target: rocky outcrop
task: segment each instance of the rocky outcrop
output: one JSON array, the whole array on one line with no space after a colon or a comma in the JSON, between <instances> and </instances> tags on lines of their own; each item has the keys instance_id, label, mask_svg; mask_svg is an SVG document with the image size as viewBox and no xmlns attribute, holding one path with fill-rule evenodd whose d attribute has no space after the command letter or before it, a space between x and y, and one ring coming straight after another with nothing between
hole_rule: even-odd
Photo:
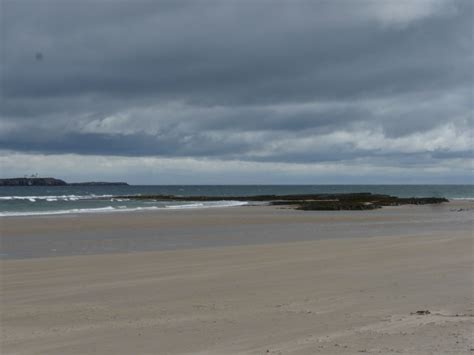
<instances>
[{"instance_id":1,"label":"rocky outcrop","mask_svg":"<svg viewBox=\"0 0 474 355\"><path fill-rule=\"evenodd\" d=\"M273 205L288 205L300 210L370 210L380 208L384 206L392 206L412 204L416 205L429 204L437 204L449 201L444 198L431 197L421 198L416 197L406 198L401 198L393 196L367 193L350 193L348 194L316 194L294 195L271 195L249 196L184 196L162 195L119 196L123 198L142 200L179 201L218 201L225 200L263 202L268 202Z\"/></svg>"},{"instance_id":2,"label":"rocky outcrop","mask_svg":"<svg viewBox=\"0 0 474 355\"><path fill-rule=\"evenodd\" d=\"M385 206L414 205L439 204L439 203L448 202L448 200L444 198L430 197L417 197L403 198L387 195L375 195L368 193L366 194L351 194L329 195L323 198L296 200L298 201L290 201L290 204L295 205L296 209L303 210L370 210L380 208ZM277 201L276 204L288 204L288 201Z\"/></svg>"}]
</instances>

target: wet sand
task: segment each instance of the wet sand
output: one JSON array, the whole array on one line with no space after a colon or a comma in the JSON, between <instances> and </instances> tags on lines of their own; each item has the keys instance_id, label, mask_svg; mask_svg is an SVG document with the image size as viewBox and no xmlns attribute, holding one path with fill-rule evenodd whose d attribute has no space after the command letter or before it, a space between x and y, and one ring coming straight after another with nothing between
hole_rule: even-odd
<instances>
[{"instance_id":1,"label":"wet sand","mask_svg":"<svg viewBox=\"0 0 474 355\"><path fill-rule=\"evenodd\" d=\"M474 329L472 203L450 203L442 207L410 206L363 212L305 212L269 207L251 207L158 214L147 213L5 219L1 220L2 250L8 260L1 260L1 354L180 354L191 353L214 354L288 354L341 353L469 354L474 346L473 333ZM431 314L410 314L419 310L429 310ZM84 238L88 243L76 244L76 238ZM30 251L19 252L31 243ZM174 239L178 241L172 246L165 244ZM139 246L148 242L149 251Z\"/></svg>"},{"instance_id":2,"label":"wet sand","mask_svg":"<svg viewBox=\"0 0 474 355\"><path fill-rule=\"evenodd\" d=\"M435 205L389 207L371 211L298 211L286 207L254 206L193 210L164 210L149 212L121 213L101 213L85 215L72 215L0 218L1 244L0 259L10 259L91 254L120 253L245 245L360 237L383 237L397 235L427 235L441 232L466 231L472 229L472 202L456 202L447 204Z\"/></svg>"}]
</instances>

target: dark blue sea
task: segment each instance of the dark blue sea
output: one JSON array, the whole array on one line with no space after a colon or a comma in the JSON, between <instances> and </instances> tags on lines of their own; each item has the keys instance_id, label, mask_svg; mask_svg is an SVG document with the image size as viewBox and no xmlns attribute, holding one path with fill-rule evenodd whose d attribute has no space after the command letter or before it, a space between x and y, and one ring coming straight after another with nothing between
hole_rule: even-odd
<instances>
[{"instance_id":1,"label":"dark blue sea","mask_svg":"<svg viewBox=\"0 0 474 355\"><path fill-rule=\"evenodd\" d=\"M0 217L16 216L62 214L97 213L167 209L212 208L221 208L241 205L246 203L225 199L221 201L207 202L179 202L154 200L140 201L117 197L125 195L151 195L204 196L245 196L274 194L278 195L295 194L342 193L367 192L391 195L401 197L445 197L449 199L474 199L474 185L214 185L210 186L202 185L197 186L185 185L181 186L177 185L169 186L159 185L147 186L64 186L48 187L36 186L14 187L0 187Z\"/></svg>"}]
</instances>

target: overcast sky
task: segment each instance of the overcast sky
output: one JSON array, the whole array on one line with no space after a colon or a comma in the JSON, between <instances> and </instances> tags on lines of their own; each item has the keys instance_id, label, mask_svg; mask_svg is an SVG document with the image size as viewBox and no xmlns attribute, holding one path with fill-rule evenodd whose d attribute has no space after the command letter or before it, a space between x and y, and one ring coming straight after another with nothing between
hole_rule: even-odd
<instances>
[{"instance_id":1,"label":"overcast sky","mask_svg":"<svg viewBox=\"0 0 474 355\"><path fill-rule=\"evenodd\" d=\"M349 0L307 1L259 0L221 1L1 0L1 37L0 176L7 177L35 173L72 180L121 180L143 184L310 183L473 183L473 2L469 0Z\"/></svg>"}]
</instances>

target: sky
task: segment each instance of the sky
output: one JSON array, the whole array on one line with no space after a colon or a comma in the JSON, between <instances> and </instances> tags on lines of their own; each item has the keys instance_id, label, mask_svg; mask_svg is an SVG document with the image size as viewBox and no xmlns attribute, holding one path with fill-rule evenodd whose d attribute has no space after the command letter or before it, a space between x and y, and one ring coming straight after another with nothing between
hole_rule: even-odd
<instances>
[{"instance_id":1,"label":"sky","mask_svg":"<svg viewBox=\"0 0 474 355\"><path fill-rule=\"evenodd\" d=\"M314 0L303 1L263 0L122 1L116 0L2 0L0 4L1 74L0 131L0 178L36 173L72 181L95 180L127 181L134 184L375 184L473 183L473 2L469 0Z\"/></svg>"}]
</instances>

